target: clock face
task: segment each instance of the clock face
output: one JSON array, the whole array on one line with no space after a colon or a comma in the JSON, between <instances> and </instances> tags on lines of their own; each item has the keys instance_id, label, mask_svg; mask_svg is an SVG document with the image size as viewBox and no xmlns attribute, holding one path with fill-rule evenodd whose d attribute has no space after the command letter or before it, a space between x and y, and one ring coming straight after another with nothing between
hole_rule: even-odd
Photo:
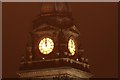
<instances>
[{"instance_id":1,"label":"clock face","mask_svg":"<svg viewBox=\"0 0 120 80\"><path fill-rule=\"evenodd\" d=\"M74 40L70 38L68 42L68 48L72 56L73 55L75 54L75 41Z\"/></svg>"},{"instance_id":2,"label":"clock face","mask_svg":"<svg viewBox=\"0 0 120 80\"><path fill-rule=\"evenodd\" d=\"M44 54L48 54L53 51L54 45L54 43L52 39L48 38L44 38L40 41L39 46L39 48L40 52Z\"/></svg>"}]
</instances>

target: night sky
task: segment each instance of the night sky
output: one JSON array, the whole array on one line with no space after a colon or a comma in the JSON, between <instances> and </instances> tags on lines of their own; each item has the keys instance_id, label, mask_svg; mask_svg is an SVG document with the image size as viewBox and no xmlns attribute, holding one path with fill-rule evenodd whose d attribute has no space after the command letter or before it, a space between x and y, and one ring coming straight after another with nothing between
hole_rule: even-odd
<instances>
[{"instance_id":1,"label":"night sky","mask_svg":"<svg viewBox=\"0 0 120 80\"><path fill-rule=\"evenodd\" d=\"M90 69L94 76L95 77L100 78L107 77L114 78L112 77L117 77L118 65L118 41L117 43L118 32L117 28L118 24L118 12L117 3L82 3L76 2L78 3L69 3L72 9L72 14L75 21L77 25L77 28L80 30L81 34L81 39L83 48L85 49L84 56L85 57L89 59L89 63L91 66L91 68ZM2 52L3 50L2 57L2 63L3 77L16 77L16 73L19 69L20 65L20 59L22 54L25 54L26 50L26 44L29 38L28 37L29 33L32 29L33 25L32 21L36 19L38 16L40 12L40 3L31 3L26 2L22 3L3 3L2 14Z\"/></svg>"}]
</instances>

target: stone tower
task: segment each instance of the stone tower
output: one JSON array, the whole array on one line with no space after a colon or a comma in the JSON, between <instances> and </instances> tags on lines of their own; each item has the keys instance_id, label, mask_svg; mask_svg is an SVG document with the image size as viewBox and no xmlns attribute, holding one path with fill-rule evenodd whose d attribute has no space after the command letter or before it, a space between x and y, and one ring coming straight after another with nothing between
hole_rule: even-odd
<instances>
[{"instance_id":1,"label":"stone tower","mask_svg":"<svg viewBox=\"0 0 120 80\"><path fill-rule=\"evenodd\" d=\"M81 80L90 78L92 76L89 70L89 68L88 59L83 58L82 53L83 49L81 48L80 37L80 33L75 24L71 14L72 12L68 5L68 3L62 2L43 2L41 4L39 17L35 20L33 22L33 29L30 33L31 38L29 40L27 44L26 53L26 55L22 56L20 70L17 74L22 78L26 78L33 79L38 78L42 80Z\"/></svg>"}]
</instances>

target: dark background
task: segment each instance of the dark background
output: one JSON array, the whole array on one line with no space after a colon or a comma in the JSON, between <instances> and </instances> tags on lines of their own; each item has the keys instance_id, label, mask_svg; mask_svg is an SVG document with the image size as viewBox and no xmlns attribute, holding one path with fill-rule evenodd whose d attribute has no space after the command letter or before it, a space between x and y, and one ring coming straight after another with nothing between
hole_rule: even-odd
<instances>
[{"instance_id":1,"label":"dark background","mask_svg":"<svg viewBox=\"0 0 120 80\"><path fill-rule=\"evenodd\" d=\"M108 77L110 78L117 77L118 65L118 40L117 42L118 34L117 36L118 32L118 10L117 3L82 3L76 2L78 3L68 3L71 5L73 17L74 18L76 23L78 26L77 27L80 31L81 32L81 36L82 44L85 50L84 55L85 57L89 59L89 62L91 66L91 72L93 73L94 77L101 78ZM3 50L2 57L2 63L3 77L16 77L16 72L18 71L20 64L20 59L22 54L25 54L26 50L26 44L28 39L28 35L29 33L32 29L32 21L37 18L37 17L40 12L40 3L29 3L26 2L22 3L3 3L2 6L3 7L2 14L2 26L3 24L2 31L2 52Z\"/></svg>"}]
</instances>

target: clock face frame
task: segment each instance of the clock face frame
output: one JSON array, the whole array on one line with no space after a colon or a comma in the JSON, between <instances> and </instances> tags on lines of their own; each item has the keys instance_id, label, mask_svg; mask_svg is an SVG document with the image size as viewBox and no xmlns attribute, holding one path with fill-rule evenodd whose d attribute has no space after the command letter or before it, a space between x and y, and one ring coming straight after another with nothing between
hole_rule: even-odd
<instances>
[{"instance_id":1,"label":"clock face frame","mask_svg":"<svg viewBox=\"0 0 120 80\"><path fill-rule=\"evenodd\" d=\"M54 47L54 43L52 39L47 37L46 37L42 39L41 39L39 43L39 49L41 53L47 55L45 54L49 54L53 51Z\"/></svg>"},{"instance_id":2,"label":"clock face frame","mask_svg":"<svg viewBox=\"0 0 120 80\"><path fill-rule=\"evenodd\" d=\"M71 55L74 55L76 50L75 40L74 39L70 37L68 41L68 49Z\"/></svg>"}]
</instances>

